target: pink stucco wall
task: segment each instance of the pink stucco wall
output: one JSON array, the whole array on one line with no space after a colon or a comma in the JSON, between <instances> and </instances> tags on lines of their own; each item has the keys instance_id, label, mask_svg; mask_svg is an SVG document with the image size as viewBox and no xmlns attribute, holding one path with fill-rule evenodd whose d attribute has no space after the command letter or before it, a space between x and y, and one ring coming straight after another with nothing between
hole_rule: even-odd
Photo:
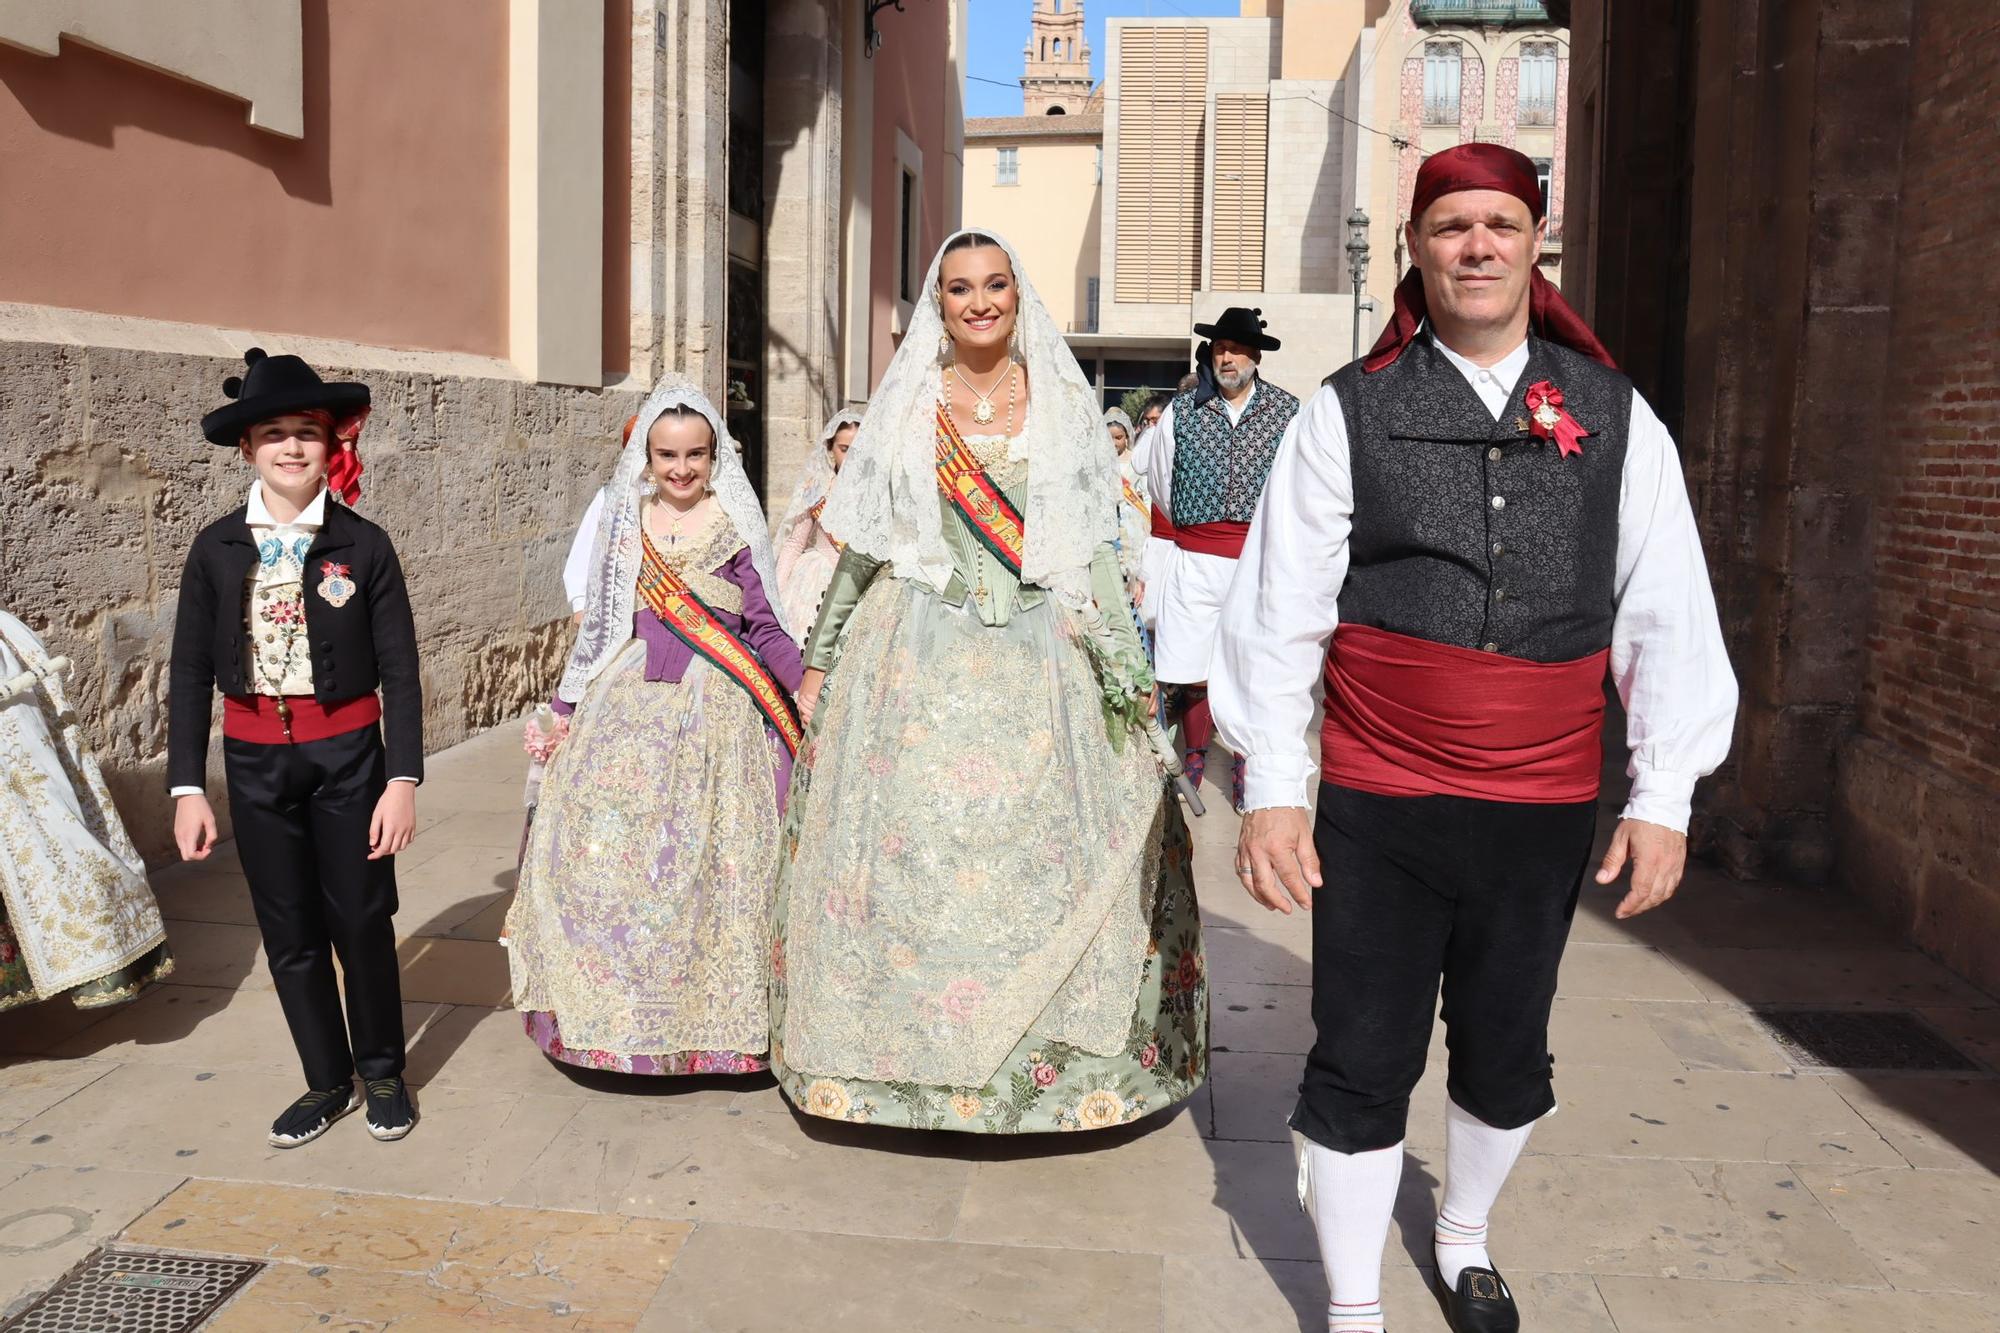
<instances>
[{"instance_id":1,"label":"pink stucco wall","mask_svg":"<svg viewBox=\"0 0 2000 1333\"><path fill-rule=\"evenodd\" d=\"M500 4L414 4L399 0L303 0L305 138L291 141L248 126L241 102L71 42L54 59L0 46L0 163L4 163L5 203L0 216L1 300L331 337L382 345L505 355L507 334L507 6Z\"/></svg>"},{"instance_id":2,"label":"pink stucco wall","mask_svg":"<svg viewBox=\"0 0 2000 1333\"><path fill-rule=\"evenodd\" d=\"M948 3L913 5L904 12L886 11L879 18L886 40L872 58L874 114L872 210L870 383L878 382L896 348L892 331L897 291L901 171L896 154L896 132L900 128L922 151L921 221L916 238L918 281L944 239L946 155L945 83L949 49Z\"/></svg>"}]
</instances>

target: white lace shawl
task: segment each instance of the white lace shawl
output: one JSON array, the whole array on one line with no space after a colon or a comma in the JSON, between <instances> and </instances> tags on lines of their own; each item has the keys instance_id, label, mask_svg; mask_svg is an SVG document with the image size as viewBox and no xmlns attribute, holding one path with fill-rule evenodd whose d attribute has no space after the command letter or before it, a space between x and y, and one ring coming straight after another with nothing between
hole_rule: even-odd
<instances>
[{"instance_id":1,"label":"white lace shawl","mask_svg":"<svg viewBox=\"0 0 2000 1333\"><path fill-rule=\"evenodd\" d=\"M1028 461L1023 580L1051 590L1062 604L1079 611L1091 600L1090 565L1097 547L1113 540L1117 525L1118 472L1094 392L1011 246L993 232L976 228L969 231L992 238L1006 251L1015 276L1018 300L1016 357L1025 363L1032 402L1026 425L1010 446L1010 459ZM936 481L935 414L942 385L940 277L943 254L960 231L934 257L904 340L876 391L821 517L827 530L854 551L894 563L905 576L919 575L934 588L943 589L953 572Z\"/></svg>"},{"instance_id":2,"label":"white lace shawl","mask_svg":"<svg viewBox=\"0 0 2000 1333\"><path fill-rule=\"evenodd\" d=\"M837 412L826 424L819 438L818 447L807 460L803 474L777 528L775 540L778 549L783 548L795 527L806 521L812 507L828 494L837 475L831 457L831 443L842 427L859 426L864 422L861 409L849 408Z\"/></svg>"},{"instance_id":3,"label":"white lace shawl","mask_svg":"<svg viewBox=\"0 0 2000 1333\"><path fill-rule=\"evenodd\" d=\"M1138 432L1131 419L1121 408L1115 406L1104 411L1103 419L1107 432L1112 425L1121 426L1127 433L1128 449L1136 446ZM1114 443L1113 448L1115 454L1117 449Z\"/></svg>"},{"instance_id":4,"label":"white lace shawl","mask_svg":"<svg viewBox=\"0 0 2000 1333\"><path fill-rule=\"evenodd\" d=\"M671 372L654 387L638 414L637 423L602 493L602 512L592 548L584 618L556 694L567 703L580 703L590 682L606 668L632 633L642 532L641 503L650 428L670 407L685 406L700 412L714 432L714 460L711 484L717 502L750 550L769 605L789 635L775 574L775 557L764 514L723 421L706 395L691 381Z\"/></svg>"}]
</instances>

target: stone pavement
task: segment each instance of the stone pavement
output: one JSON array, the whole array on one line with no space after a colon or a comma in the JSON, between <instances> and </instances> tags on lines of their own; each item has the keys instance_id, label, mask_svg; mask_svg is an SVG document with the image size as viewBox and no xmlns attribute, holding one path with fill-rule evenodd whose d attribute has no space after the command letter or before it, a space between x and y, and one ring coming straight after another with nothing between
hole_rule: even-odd
<instances>
[{"instance_id":1,"label":"stone pavement","mask_svg":"<svg viewBox=\"0 0 2000 1333\"><path fill-rule=\"evenodd\" d=\"M512 882L523 761L510 725L435 758L419 798L421 835L400 863L405 999L424 1123L404 1144L377 1145L353 1118L307 1149L271 1151L263 1131L300 1085L233 852L155 876L179 972L129 1008L90 1015L52 1004L0 1015L0 1319L107 1240L268 1259L270 1267L210 1326L218 1330L777 1329L1317 1330L1325 1296L1309 1224L1296 1211L1284 1121L1309 1035L1309 924L1249 905L1228 873L1235 821L1214 813L1196 827L1214 993L1213 1076L1195 1102L1163 1122L1077 1139L1002 1142L801 1122L763 1078L646 1081L550 1065L521 1035L496 937ZM2000 1065L2000 1007L1835 899L1696 872L1676 904L1627 926L1610 920L1614 894L1587 895L1564 968L1553 1028L1562 1111L1539 1128L1494 1219L1495 1249L1537 1333L1781 1330L1953 1333L2000 1328L2000 1080L1990 1076L1798 1074L1746 1012L1755 1003L1912 1008L1985 1065ZM1442 1168L1442 1041L1417 1101L1385 1295L1397 1333L1443 1327L1424 1286L1428 1223Z\"/></svg>"}]
</instances>

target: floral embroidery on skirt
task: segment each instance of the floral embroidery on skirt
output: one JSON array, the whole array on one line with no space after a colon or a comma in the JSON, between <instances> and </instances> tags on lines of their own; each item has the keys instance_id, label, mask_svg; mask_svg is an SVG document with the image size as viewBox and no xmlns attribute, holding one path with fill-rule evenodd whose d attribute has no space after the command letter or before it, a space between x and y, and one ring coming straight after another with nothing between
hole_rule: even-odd
<instances>
[{"instance_id":1,"label":"floral embroidery on skirt","mask_svg":"<svg viewBox=\"0 0 2000 1333\"><path fill-rule=\"evenodd\" d=\"M768 1035L769 908L787 757L742 688L697 661L679 683L646 681L644 644L634 641L593 684L541 781L537 808L507 929L514 997L531 1037L555 1058L636 1072L689 1073L733 1060L744 1070L760 1069Z\"/></svg>"}]
</instances>

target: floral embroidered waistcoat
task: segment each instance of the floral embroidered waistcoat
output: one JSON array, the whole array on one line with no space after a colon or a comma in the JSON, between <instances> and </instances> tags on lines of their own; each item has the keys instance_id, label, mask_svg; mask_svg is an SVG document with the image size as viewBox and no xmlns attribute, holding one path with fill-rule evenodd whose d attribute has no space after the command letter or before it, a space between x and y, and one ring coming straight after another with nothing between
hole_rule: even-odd
<instances>
[{"instance_id":1,"label":"floral embroidered waistcoat","mask_svg":"<svg viewBox=\"0 0 2000 1333\"><path fill-rule=\"evenodd\" d=\"M1176 526L1187 526L1220 521L1249 522L1254 514L1284 432L1298 411L1299 401L1291 394L1259 378L1248 406L1233 426L1220 395L1197 408L1191 393L1180 394L1173 402L1174 454L1170 510Z\"/></svg>"}]
</instances>

